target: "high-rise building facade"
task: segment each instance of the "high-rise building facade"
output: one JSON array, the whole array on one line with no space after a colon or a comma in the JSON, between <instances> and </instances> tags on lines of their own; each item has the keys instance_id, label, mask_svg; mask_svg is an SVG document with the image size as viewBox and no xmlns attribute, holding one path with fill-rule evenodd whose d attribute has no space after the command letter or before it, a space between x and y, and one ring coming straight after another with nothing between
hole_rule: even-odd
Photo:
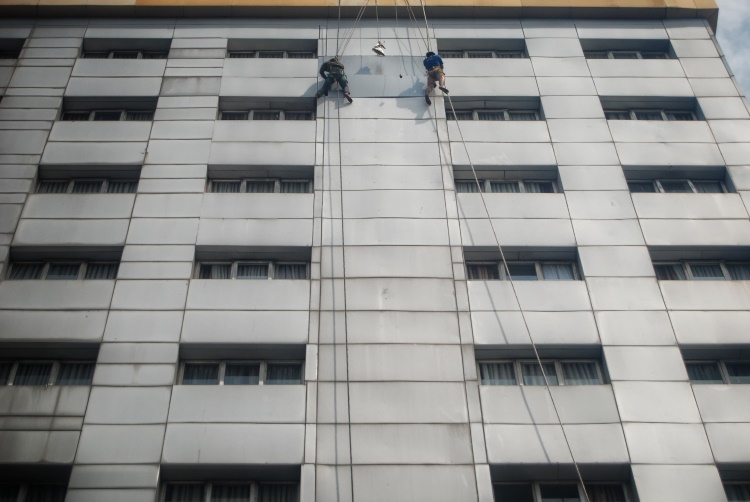
<instances>
[{"instance_id":1,"label":"high-rise building facade","mask_svg":"<svg viewBox=\"0 0 750 502\"><path fill-rule=\"evenodd\" d=\"M446 0L363 2L184 0L3 0L0 6L0 375L0 502L737 502L750 496L750 113L714 36L719 11L712 0ZM336 88L317 100L320 64L337 55L346 68L353 104ZM442 55L449 95L436 90L426 104L424 56L429 49ZM385 58L371 50L380 41Z\"/></svg>"}]
</instances>

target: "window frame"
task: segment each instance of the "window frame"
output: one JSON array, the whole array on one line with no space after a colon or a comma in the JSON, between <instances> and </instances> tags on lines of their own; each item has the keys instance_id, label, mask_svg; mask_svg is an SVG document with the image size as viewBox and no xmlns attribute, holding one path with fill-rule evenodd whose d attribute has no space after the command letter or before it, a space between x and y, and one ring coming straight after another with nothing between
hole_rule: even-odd
<instances>
[{"instance_id":1,"label":"window frame","mask_svg":"<svg viewBox=\"0 0 750 502\"><path fill-rule=\"evenodd\" d=\"M653 261L652 264L656 275L656 265L662 265L669 266L680 265L685 273L685 279L660 279L657 274L657 280L669 280L702 281L713 280L736 281L745 279L732 279L727 265L750 265L750 261L736 261L714 260L707 260L703 261L697 260L666 260L664 261ZM715 278L695 278L691 266L694 264L703 265L718 264L722 271L723 279Z\"/></svg>"},{"instance_id":2,"label":"window frame","mask_svg":"<svg viewBox=\"0 0 750 502\"><path fill-rule=\"evenodd\" d=\"M506 281L510 280L505 265L502 261L480 260L474 261L470 260L465 262L465 268L467 280L493 280ZM574 277L571 281L578 281L582 280L577 262L575 261L553 260L521 260L517 261L507 261L508 265L523 265L534 264L537 277L536 282L550 281L550 279L544 279L542 265L571 265L573 269L573 273ZM497 267L499 275L499 279L469 279L468 265L481 265L488 266L493 265ZM519 279L513 279L515 282Z\"/></svg>"},{"instance_id":3,"label":"window frame","mask_svg":"<svg viewBox=\"0 0 750 502\"><path fill-rule=\"evenodd\" d=\"M456 109L455 112L458 113L465 112L463 113L472 112L472 119L456 119L453 110L446 110L446 120L462 120L466 121L470 120L475 121L480 121L479 116L479 112L502 113L504 118L501 120L480 120L483 122L522 122L541 121L539 110L527 109L496 108L488 109ZM512 113L533 113L535 118L532 120L512 120L510 117Z\"/></svg>"},{"instance_id":4,"label":"window frame","mask_svg":"<svg viewBox=\"0 0 750 502\"><path fill-rule=\"evenodd\" d=\"M72 178L68 179L40 179L37 181L35 194L48 195L61 195L66 194L81 195L114 194L120 193L125 194L136 193L138 188L139 178ZM97 181L102 182L99 192L73 192L74 187L76 182L92 182ZM39 192L41 185L46 182L56 183L65 182L69 183L65 191L60 193ZM109 192L109 184L118 182L122 182L135 183L134 192Z\"/></svg>"},{"instance_id":5,"label":"window frame","mask_svg":"<svg viewBox=\"0 0 750 502\"><path fill-rule=\"evenodd\" d=\"M36 487L39 486L53 486L62 488L66 493L67 489L67 485L60 483L19 483L15 484L9 483L5 486L14 486L18 488L18 492L16 502L26 502L29 491L32 486ZM63 497L59 502L63 502L65 496L64 492Z\"/></svg>"},{"instance_id":6,"label":"window frame","mask_svg":"<svg viewBox=\"0 0 750 502\"><path fill-rule=\"evenodd\" d=\"M68 387L71 386L89 386L93 385L93 371L92 374L92 382L85 384L62 384L58 383L58 378L60 373L60 369L63 364L89 364L95 368L96 366L96 361L75 359L67 360L41 359L17 359L15 360L0 360L0 364L10 364L11 367L5 382L0 381L0 387L4 386L27 387L35 387L39 385L36 385L14 384L14 382L19 366L23 364L52 364L49 377L47 383L40 385L46 388L52 386Z\"/></svg>"},{"instance_id":7,"label":"window frame","mask_svg":"<svg viewBox=\"0 0 750 502\"><path fill-rule=\"evenodd\" d=\"M554 358L541 358L542 365L551 364L555 365L557 384L550 384L550 387L563 386L587 386L582 384L570 384L565 382L564 372L561 366L565 363L593 363L595 366L599 383L594 385L605 385L607 384L600 360L589 358L580 359ZM481 364L513 364L513 369L516 382L515 386L539 387L544 385L525 384L523 380L523 368L524 364L532 364L538 367L539 363L536 359L520 358L522 359L497 359L477 360L477 373L480 385L491 386L501 386L510 387L514 385L496 385L484 383L481 376Z\"/></svg>"},{"instance_id":8,"label":"window frame","mask_svg":"<svg viewBox=\"0 0 750 502\"><path fill-rule=\"evenodd\" d=\"M168 59L169 55L169 50L158 50L136 49L113 49L109 50L102 50L98 51L94 50L90 51L81 51L81 59L136 59L141 60L158 59ZM137 58L124 58L114 57L116 53L137 53ZM94 57L88 55L92 54L103 54L107 52L107 57ZM145 54L152 55L156 54L163 55L163 57L144 57Z\"/></svg>"},{"instance_id":9,"label":"window frame","mask_svg":"<svg viewBox=\"0 0 750 502\"><path fill-rule=\"evenodd\" d=\"M251 194L261 194L265 193L282 194L306 194L313 193L313 180L309 179L295 178L256 178L249 177L245 178L208 178L207 183L206 192L211 193L217 193L224 194L228 193ZM262 181L269 182L274 181L274 192L247 192L247 181L253 182ZM213 189L213 182L236 182L240 182L240 192L215 192ZM281 189L282 182L295 182L300 183L305 181L308 185L308 191L304 192L282 192Z\"/></svg>"},{"instance_id":10,"label":"window frame","mask_svg":"<svg viewBox=\"0 0 750 502\"><path fill-rule=\"evenodd\" d=\"M698 118L694 110L667 110L659 108L652 109L644 108L631 108L627 109L607 108L603 108L606 120L622 120L645 121L657 121L653 119L638 119L636 113L654 113L659 112L661 115L661 121L675 122L692 121L698 121ZM689 120L675 120L668 118L668 113L689 113L693 117ZM627 119L616 119L607 117L607 113L627 113L630 117Z\"/></svg>"},{"instance_id":11,"label":"window frame","mask_svg":"<svg viewBox=\"0 0 750 502\"><path fill-rule=\"evenodd\" d=\"M496 50L474 49L457 49L455 50L447 50L439 54L442 58L449 59L457 59L461 58L472 59L527 59L528 57L526 50ZM469 53L480 53L491 54L490 58L472 58ZM502 55L508 55L511 57L502 57Z\"/></svg>"},{"instance_id":12,"label":"window frame","mask_svg":"<svg viewBox=\"0 0 750 502\"><path fill-rule=\"evenodd\" d=\"M304 375L305 364L305 360L289 360L285 359L281 360L255 359L238 359L192 360L189 359L185 360L181 360L176 385L180 385L197 386L201 385L208 386L225 386L226 368L227 364L259 364L259 380L257 384L232 384L226 385L232 387L274 385L305 385L305 373ZM184 372L186 364L205 365L219 365L218 376L218 384L184 384ZM296 384L270 384L266 383L269 364L298 364L300 367L300 382Z\"/></svg>"},{"instance_id":13,"label":"window frame","mask_svg":"<svg viewBox=\"0 0 750 502\"><path fill-rule=\"evenodd\" d=\"M549 193L545 192L531 192L526 190L526 183L551 183L553 191L551 193L560 193L557 181L548 179L525 179L527 180L520 179L516 180L512 179L495 179L487 178L485 179L479 179L480 189L481 193L499 194L520 193L538 195L548 195ZM519 192L498 192L492 190L492 183L504 183L508 184L515 183L519 186ZM461 191L457 189L459 183L470 183L475 186L477 184L476 180L468 179L457 179L455 181L456 193L478 193L474 192Z\"/></svg>"},{"instance_id":14,"label":"window frame","mask_svg":"<svg viewBox=\"0 0 750 502\"><path fill-rule=\"evenodd\" d=\"M260 260L246 259L248 260L208 260L204 261L196 260L194 268L193 279L202 280L238 280L242 281L246 280L251 281L276 280L310 280L311 269L310 262L296 261ZM237 278L237 274L239 264L268 264L268 276L264 279ZM302 265L303 263L306 267L306 277L303 279L278 279L275 277L276 267L279 265ZM224 279L200 278L200 270L202 265L225 265L231 263L230 278Z\"/></svg>"},{"instance_id":15,"label":"window frame","mask_svg":"<svg viewBox=\"0 0 750 502\"><path fill-rule=\"evenodd\" d=\"M310 59L317 59L318 57L317 51L291 50L227 50L225 58L230 59ZM282 58L262 57L260 53L282 53ZM310 57L290 57L290 54L306 54ZM250 54L250 53L254 54L250 57L238 57L237 54Z\"/></svg>"},{"instance_id":16,"label":"window frame","mask_svg":"<svg viewBox=\"0 0 750 502\"><path fill-rule=\"evenodd\" d=\"M168 481L160 483L159 498L159 502L167 502L167 489L168 485L198 485L203 486L201 502L210 502L212 499L213 486L218 485L250 485L249 502L260 502L260 496L261 486L269 484L278 485L282 484L287 485L295 485L297 489L298 498L300 493L300 485L299 481L247 481L229 480L225 481L219 480L212 480L208 481L192 481L170 482Z\"/></svg>"},{"instance_id":17,"label":"window frame","mask_svg":"<svg viewBox=\"0 0 750 502\"><path fill-rule=\"evenodd\" d=\"M639 50L596 50L584 51L584 55L585 59L599 60L603 60L607 59L612 60L628 60L626 59L635 60L667 60L672 59L669 53L670 52L654 50L656 51L645 50L647 51ZM615 54L624 54L627 53L632 53L636 54L636 58L616 58ZM594 54L605 54L604 58L589 57ZM644 57L644 54L649 55L661 55L665 57Z\"/></svg>"},{"instance_id":18,"label":"window frame","mask_svg":"<svg viewBox=\"0 0 750 502\"><path fill-rule=\"evenodd\" d=\"M120 118L116 120L98 120L101 122L117 122L121 121L138 122L151 122L154 120L155 110L132 109L94 109L90 110L63 110L60 117L60 121L65 122L98 122L95 119L96 113L103 112L109 112L111 113L120 112ZM151 118L147 120L139 120L129 119L127 115L131 113L151 113ZM76 113L88 113L88 119L75 119L73 120L65 118L67 114L73 114Z\"/></svg>"},{"instance_id":19,"label":"window frame","mask_svg":"<svg viewBox=\"0 0 750 502\"><path fill-rule=\"evenodd\" d=\"M686 369L688 364L717 364L722 380L722 384L714 383L701 383L701 381L694 381L689 378L689 382L693 385L750 385L750 383L734 383L730 381L731 377L726 366L727 363L732 364L739 363L746 364L750 364L749 360L704 359L690 359L684 361Z\"/></svg>"},{"instance_id":20,"label":"window frame","mask_svg":"<svg viewBox=\"0 0 750 502\"><path fill-rule=\"evenodd\" d=\"M531 485L532 497L534 502L542 502L541 485L575 485L578 491L579 502L586 501L585 493L580 481L574 480L567 481L557 480L552 480L548 481L542 480L536 480L532 481L523 481L493 482L493 499L495 496L495 485ZM588 491L590 486L612 485L621 487L623 493L625 498L625 502L633 502L633 498L631 494L631 489L629 483L620 481L605 481L587 482L585 480L583 484Z\"/></svg>"},{"instance_id":21,"label":"window frame","mask_svg":"<svg viewBox=\"0 0 750 502\"><path fill-rule=\"evenodd\" d=\"M239 109L223 109L218 111L218 115L217 120L238 121L246 120L255 121L254 114L257 112L269 113L268 112L279 112L279 118L277 119L262 120L263 122L280 121L287 121L303 122L315 120L315 114L314 110L289 109L290 110L280 109L249 109L245 110ZM286 113L304 113L309 114L310 118L308 119L290 119L286 118ZM223 113L238 113L247 114L247 118L241 119L227 119L223 118Z\"/></svg>"},{"instance_id":22,"label":"window frame","mask_svg":"<svg viewBox=\"0 0 750 502\"><path fill-rule=\"evenodd\" d=\"M120 261L96 260L32 260L28 261L10 261L5 279L14 281L19 280L116 280L119 270ZM76 279L49 279L48 276L49 269L51 264L80 264ZM86 278L87 270L89 264L113 264L117 266L113 278L97 279ZM21 279L10 277L15 266L21 264L42 264L42 269L38 278L30 279Z\"/></svg>"},{"instance_id":23,"label":"window frame","mask_svg":"<svg viewBox=\"0 0 750 502\"><path fill-rule=\"evenodd\" d=\"M655 187L655 192L630 192L633 193L657 193L661 194L668 193L692 193L690 192L671 192L667 191L663 188L662 181L683 181L687 182L693 194L706 194L729 193L726 183L722 180L707 180L683 178L678 179L656 178L654 179L630 179L626 180L628 184L631 183L650 183ZM704 181L718 182L722 192L699 192L696 187L695 182L701 182Z\"/></svg>"}]
</instances>

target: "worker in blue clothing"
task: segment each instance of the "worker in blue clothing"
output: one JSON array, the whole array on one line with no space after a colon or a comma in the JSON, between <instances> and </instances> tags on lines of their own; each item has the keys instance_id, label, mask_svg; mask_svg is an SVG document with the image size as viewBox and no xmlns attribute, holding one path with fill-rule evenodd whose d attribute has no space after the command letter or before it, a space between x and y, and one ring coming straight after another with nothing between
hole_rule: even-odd
<instances>
[{"instance_id":1,"label":"worker in blue clothing","mask_svg":"<svg viewBox=\"0 0 750 502\"><path fill-rule=\"evenodd\" d=\"M449 92L445 85L444 63L441 57L433 52L429 51L423 61L424 67L426 68L428 75L428 80L427 87L425 90L425 100L428 105L430 105L431 101L429 97L429 93L434 90L437 82L439 88L442 92L447 94Z\"/></svg>"},{"instance_id":2,"label":"worker in blue clothing","mask_svg":"<svg viewBox=\"0 0 750 502\"><path fill-rule=\"evenodd\" d=\"M339 61L338 57L332 58L321 66L319 71L320 75L325 81L321 89L315 95L316 99L321 97L323 94L327 96L330 89L334 82L338 82L339 86L344 92L344 96L350 104L353 100L350 95L347 78L344 71L344 64Z\"/></svg>"}]
</instances>

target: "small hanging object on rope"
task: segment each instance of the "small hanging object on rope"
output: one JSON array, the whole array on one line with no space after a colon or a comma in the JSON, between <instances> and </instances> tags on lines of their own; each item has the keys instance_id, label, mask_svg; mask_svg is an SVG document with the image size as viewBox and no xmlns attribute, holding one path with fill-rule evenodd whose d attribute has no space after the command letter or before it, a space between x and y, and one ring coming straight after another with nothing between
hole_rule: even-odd
<instances>
[{"instance_id":1,"label":"small hanging object on rope","mask_svg":"<svg viewBox=\"0 0 750 502\"><path fill-rule=\"evenodd\" d=\"M376 53L376 55L381 56L381 57L385 56L385 51L386 49L383 43L379 41L378 42L372 49L372 51Z\"/></svg>"}]
</instances>

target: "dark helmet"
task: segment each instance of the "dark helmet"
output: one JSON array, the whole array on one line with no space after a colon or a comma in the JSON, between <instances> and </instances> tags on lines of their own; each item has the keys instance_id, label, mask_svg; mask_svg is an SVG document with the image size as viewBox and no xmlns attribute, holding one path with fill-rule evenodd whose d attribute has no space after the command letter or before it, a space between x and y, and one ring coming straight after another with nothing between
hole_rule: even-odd
<instances>
[{"instance_id":1,"label":"dark helmet","mask_svg":"<svg viewBox=\"0 0 750 502\"><path fill-rule=\"evenodd\" d=\"M426 57L430 57L435 55L435 53L431 51L430 51L426 53Z\"/></svg>"}]
</instances>

